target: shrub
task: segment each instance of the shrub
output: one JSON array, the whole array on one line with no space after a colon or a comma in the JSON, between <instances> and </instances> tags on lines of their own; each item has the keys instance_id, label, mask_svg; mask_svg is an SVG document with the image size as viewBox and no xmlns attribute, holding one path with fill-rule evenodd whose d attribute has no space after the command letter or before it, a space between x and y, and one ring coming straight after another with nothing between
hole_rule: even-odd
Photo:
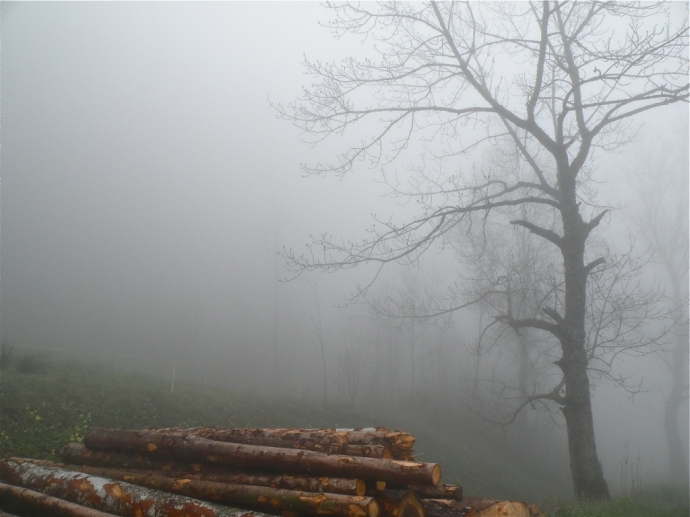
<instances>
[{"instance_id":1,"label":"shrub","mask_svg":"<svg viewBox=\"0 0 690 517\"><path fill-rule=\"evenodd\" d=\"M5 343L0 343L0 370L6 369L9 364L11 355L13 350L12 346Z\"/></svg>"},{"instance_id":2,"label":"shrub","mask_svg":"<svg viewBox=\"0 0 690 517\"><path fill-rule=\"evenodd\" d=\"M47 368L47 361L45 357L36 353L34 354L27 354L20 357L17 362L16 367L17 372L24 374L35 374L44 372Z\"/></svg>"}]
</instances>

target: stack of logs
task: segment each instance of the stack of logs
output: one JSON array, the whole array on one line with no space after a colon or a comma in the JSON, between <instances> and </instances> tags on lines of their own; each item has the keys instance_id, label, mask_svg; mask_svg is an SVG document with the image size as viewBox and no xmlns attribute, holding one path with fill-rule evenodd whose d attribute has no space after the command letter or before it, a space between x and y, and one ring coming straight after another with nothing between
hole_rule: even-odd
<instances>
[{"instance_id":1,"label":"stack of logs","mask_svg":"<svg viewBox=\"0 0 690 517\"><path fill-rule=\"evenodd\" d=\"M494 515L528 517L535 512L524 504L464 498L460 486L440 484L439 464L414 462L413 449L414 438L407 433L380 428L354 429L284 429L174 428L136 431L90 428L84 438L84 444L69 443L62 450L63 463L14 458L0 460L0 509L5 501L26 508L39 508L57 515L95 517L110 515L170 517L183 516L226 517L313 516L338 517L489 517Z\"/></svg>"}]
</instances>

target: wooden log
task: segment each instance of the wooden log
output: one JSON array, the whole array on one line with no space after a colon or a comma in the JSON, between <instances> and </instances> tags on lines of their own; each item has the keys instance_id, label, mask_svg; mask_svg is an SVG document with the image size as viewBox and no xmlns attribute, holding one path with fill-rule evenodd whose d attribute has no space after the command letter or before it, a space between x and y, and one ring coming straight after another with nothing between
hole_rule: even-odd
<instances>
[{"instance_id":1,"label":"wooden log","mask_svg":"<svg viewBox=\"0 0 690 517\"><path fill-rule=\"evenodd\" d=\"M519 501L503 501L478 498L466 497L459 501L453 500L431 499L421 500L426 512L427 517L540 517L542 514L536 506L527 504Z\"/></svg>"},{"instance_id":2,"label":"wooden log","mask_svg":"<svg viewBox=\"0 0 690 517\"><path fill-rule=\"evenodd\" d=\"M99 449L159 453L168 454L180 460L223 464L289 473L350 478L397 483L436 486L440 478L440 468L438 464L324 454L308 450L286 449L222 442L174 432L151 431L147 430L137 431L91 428L85 433L84 442L88 448Z\"/></svg>"},{"instance_id":3,"label":"wooden log","mask_svg":"<svg viewBox=\"0 0 690 517\"><path fill-rule=\"evenodd\" d=\"M0 483L0 495L4 500L24 506L40 512L47 512L51 515L70 517L116 517L111 513L107 513L80 505L28 489L2 483ZM0 517L4 516L11 515L0 511Z\"/></svg>"},{"instance_id":4,"label":"wooden log","mask_svg":"<svg viewBox=\"0 0 690 517\"><path fill-rule=\"evenodd\" d=\"M68 443L62 449L60 455L63 461L68 464L86 465L93 466L123 468L130 468L146 470L178 471L199 472L227 472L228 468L224 468L218 465L214 465L177 461L172 458L148 454L118 451L89 449L82 444L74 443Z\"/></svg>"},{"instance_id":5,"label":"wooden log","mask_svg":"<svg viewBox=\"0 0 690 517\"><path fill-rule=\"evenodd\" d=\"M401 494L386 494L375 498L379 505L382 517L425 517L426 515L424 508L417 496L412 492L408 492Z\"/></svg>"},{"instance_id":6,"label":"wooden log","mask_svg":"<svg viewBox=\"0 0 690 517\"><path fill-rule=\"evenodd\" d=\"M15 458L0 460L0 480L10 484L33 490L97 510L125 517L178 517L182 515L189 517L265 517L265 514L219 505L177 495L173 495L127 483L57 468L38 465Z\"/></svg>"},{"instance_id":7,"label":"wooden log","mask_svg":"<svg viewBox=\"0 0 690 517\"><path fill-rule=\"evenodd\" d=\"M333 454L386 458L386 455L377 455L379 450L390 452L394 459L402 459L406 460L412 458L412 449L415 439L409 433L398 431L392 431L384 427L374 428L342 429L331 428L325 429L256 428L170 428L171 431L183 432L221 441L254 445L260 445L287 448L298 448ZM336 448L328 448L335 445L347 446L340 449Z\"/></svg>"},{"instance_id":8,"label":"wooden log","mask_svg":"<svg viewBox=\"0 0 690 517\"><path fill-rule=\"evenodd\" d=\"M193 479L212 481L224 483L244 485L263 486L273 488L318 493L325 493L356 496L364 496L366 492L366 483L360 479L354 479L323 477L300 476L241 473L234 474L230 473L205 473L201 472L190 474ZM164 474L170 476L180 476L172 472Z\"/></svg>"},{"instance_id":9,"label":"wooden log","mask_svg":"<svg viewBox=\"0 0 690 517\"><path fill-rule=\"evenodd\" d=\"M173 428L164 430L197 436L213 440L234 443L282 448L290 448L308 450L330 454L337 454L351 456L393 459L393 453L390 448L384 445L368 444L329 443L307 438L289 439L270 436L264 436L248 433L241 433L235 431L248 431L244 429L210 428L194 428L188 429Z\"/></svg>"},{"instance_id":10,"label":"wooden log","mask_svg":"<svg viewBox=\"0 0 690 517\"><path fill-rule=\"evenodd\" d=\"M271 513L317 515L336 517L378 517L378 505L372 498L326 493L314 493L272 488L260 486L240 485L203 480L183 475L174 477L170 474L163 475L160 471L144 471L95 467L62 465L40 460L26 460L30 463L51 466L59 466L67 470L75 470L96 476L123 481L141 486L215 502L220 502Z\"/></svg>"},{"instance_id":11,"label":"wooden log","mask_svg":"<svg viewBox=\"0 0 690 517\"><path fill-rule=\"evenodd\" d=\"M243 485L251 485L310 492L363 496L366 491L366 485L363 479L355 479L324 477L262 473L231 472L219 465L212 465L197 463L178 462L143 454L121 452L90 450L80 444L67 444L60 453L65 464L72 464L68 468L88 472L90 471L72 466L77 465L100 467L149 470L157 470L167 476L178 477L185 476L195 479Z\"/></svg>"},{"instance_id":12,"label":"wooden log","mask_svg":"<svg viewBox=\"0 0 690 517\"><path fill-rule=\"evenodd\" d=\"M399 491L412 491L420 499L440 499L461 500L463 496L462 487L454 485L440 484L434 487L414 485L405 485L407 486L395 485L391 486L388 490Z\"/></svg>"}]
</instances>

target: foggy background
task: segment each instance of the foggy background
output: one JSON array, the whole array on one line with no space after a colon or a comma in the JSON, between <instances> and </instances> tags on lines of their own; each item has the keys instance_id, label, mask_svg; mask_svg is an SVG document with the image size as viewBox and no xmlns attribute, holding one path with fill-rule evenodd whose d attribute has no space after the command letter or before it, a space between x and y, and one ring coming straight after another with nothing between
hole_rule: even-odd
<instances>
[{"instance_id":1,"label":"foggy background","mask_svg":"<svg viewBox=\"0 0 690 517\"><path fill-rule=\"evenodd\" d=\"M314 2L204 3L1 3L2 80L1 101L2 129L0 271L0 340L15 345L18 352L47 351L59 359L92 361L167 377L172 375L238 390L322 400L326 372L326 398L356 407L426 408L431 425L462 417L465 399L475 377L503 372L512 376L512 357L494 351L479 358L473 353L481 323L476 308L456 315L452 321L414 322L384 318L360 303L338 309L357 288L371 281L372 269L364 267L332 274L305 274L289 282L279 249L303 247L310 235L329 234L357 240L371 224L370 215L402 214L414 209L385 196L389 189L365 169L342 178L302 178L300 165L330 158L342 147L335 138L313 148L301 143L297 129L278 118L269 103L291 102L310 79L303 74L302 58L327 60L366 55L366 45L346 38L338 41L320 24L329 14ZM593 397L598 450L607 480L615 489L625 457L638 457L646 480L664 479L667 464L663 428L663 401L669 388L659 355L624 359L619 370L642 379L645 391L633 397L602 381ZM647 120L635 143L614 156L601 156L597 166L615 178L626 178L645 152L644 139L669 137L664 156L674 156L687 175L688 107L674 106ZM428 293L441 293L457 279L460 267L452 249L430 253L418 267L390 267L372 288L369 298L383 300L388 294L406 292L421 299ZM603 199L617 204L605 240L625 242L634 229L635 193L623 181L601 186ZM550 437L555 486L570 487L565 432L545 415L531 412L527 423ZM663 275L650 266L648 283L664 282ZM527 439L508 429L508 441ZM687 410L680 418L687 439Z\"/></svg>"}]
</instances>

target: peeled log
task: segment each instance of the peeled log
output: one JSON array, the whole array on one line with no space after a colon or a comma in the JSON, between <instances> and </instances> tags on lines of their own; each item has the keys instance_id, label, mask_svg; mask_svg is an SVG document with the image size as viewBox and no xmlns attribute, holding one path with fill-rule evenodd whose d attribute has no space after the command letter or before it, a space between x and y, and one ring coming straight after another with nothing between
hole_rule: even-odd
<instances>
[{"instance_id":1,"label":"peeled log","mask_svg":"<svg viewBox=\"0 0 690 517\"><path fill-rule=\"evenodd\" d=\"M24 488L10 485L4 483L0 483L0 496L6 500L18 503L42 512L50 512L51 515L70 517L115 517L113 514L104 512L83 506L38 492ZM0 511L0 517L12 515Z\"/></svg>"},{"instance_id":2,"label":"peeled log","mask_svg":"<svg viewBox=\"0 0 690 517\"><path fill-rule=\"evenodd\" d=\"M178 459L195 462L199 461L291 473L302 473L311 475L350 478L405 484L411 484L436 486L440 478L440 467L436 464L326 454L305 450L275 448L222 442L173 432L153 431L148 430L136 431L95 428L90 428L83 439L88 448L132 451L168 454Z\"/></svg>"},{"instance_id":3,"label":"peeled log","mask_svg":"<svg viewBox=\"0 0 690 517\"><path fill-rule=\"evenodd\" d=\"M250 485L301 491L361 496L365 495L366 487L364 480L356 479L321 477L314 477L302 475L265 474L259 473L230 472L219 465L196 464L156 458L143 454L90 450L80 444L68 444L63 448L61 455L66 464L72 464L66 468L85 472L96 473L85 468L71 466L75 465L84 465L94 467L99 467L150 470L157 470L163 475L170 477L186 476L195 479L242 485Z\"/></svg>"},{"instance_id":4,"label":"peeled log","mask_svg":"<svg viewBox=\"0 0 690 517\"><path fill-rule=\"evenodd\" d=\"M371 498L327 493L327 494L278 489L260 486L240 485L197 479L192 476L183 475L174 477L170 474L164 475L160 472L143 471L94 467L65 465L64 470L76 470L89 474L192 497L199 499L238 505L244 508L265 511L270 513L320 515L336 517L378 517L378 504ZM26 460L35 464L50 465L50 462L41 460Z\"/></svg>"},{"instance_id":5,"label":"peeled log","mask_svg":"<svg viewBox=\"0 0 690 517\"><path fill-rule=\"evenodd\" d=\"M398 431L392 431L383 427L374 428L344 429L302 429L280 428L197 428L185 429L175 428L171 430L200 436L226 442L305 449L334 454L340 454L356 456L385 457L372 455L374 450L361 449L362 453L358 453L356 448L350 451L346 448L340 449L322 450L317 447L337 445L358 446L381 446L389 449L395 459L410 459L412 455L412 449L415 439L409 433ZM281 442L288 442L291 446L273 445Z\"/></svg>"},{"instance_id":6,"label":"peeled log","mask_svg":"<svg viewBox=\"0 0 690 517\"><path fill-rule=\"evenodd\" d=\"M126 483L57 468L38 465L15 458L0 460L0 480L10 484L27 488L97 510L125 517L139 517L143 515L150 517L265 517L265 515L205 502L186 497L169 494Z\"/></svg>"}]
</instances>

